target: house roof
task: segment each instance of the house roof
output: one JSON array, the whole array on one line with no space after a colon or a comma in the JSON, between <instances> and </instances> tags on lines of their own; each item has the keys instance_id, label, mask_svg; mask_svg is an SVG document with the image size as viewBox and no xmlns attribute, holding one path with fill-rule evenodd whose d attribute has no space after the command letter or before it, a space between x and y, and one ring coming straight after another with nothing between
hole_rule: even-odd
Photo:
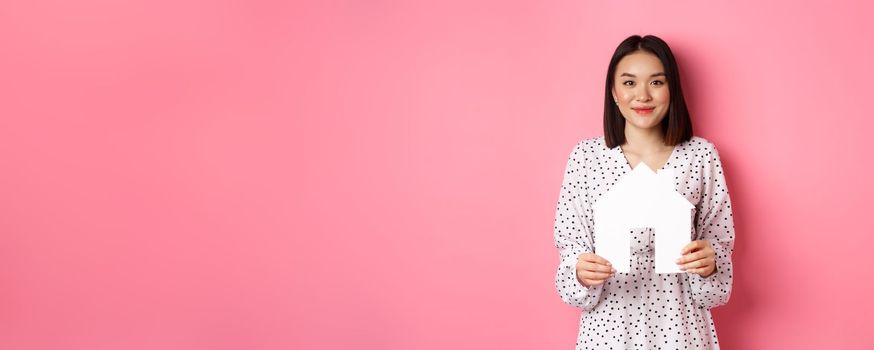
<instances>
[{"instance_id":1,"label":"house roof","mask_svg":"<svg viewBox=\"0 0 874 350\"><path fill-rule=\"evenodd\" d=\"M689 208L695 207L686 198L675 190L675 179L673 169L662 169L657 172L652 171L644 162L640 162L630 173L625 174L612 188L593 204L593 207L600 207L616 205L628 206L626 203L647 203L653 205Z\"/></svg>"}]
</instances>

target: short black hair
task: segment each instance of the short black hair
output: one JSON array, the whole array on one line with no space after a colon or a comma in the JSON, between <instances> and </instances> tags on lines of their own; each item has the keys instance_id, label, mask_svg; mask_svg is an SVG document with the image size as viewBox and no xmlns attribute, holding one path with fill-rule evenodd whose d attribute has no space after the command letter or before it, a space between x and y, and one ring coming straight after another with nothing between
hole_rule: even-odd
<instances>
[{"instance_id":1,"label":"short black hair","mask_svg":"<svg viewBox=\"0 0 874 350\"><path fill-rule=\"evenodd\" d=\"M653 54L658 57L664 68L669 90L669 108L661 124L665 137L665 143L672 146L690 140L692 136L692 124L682 91L678 66L674 57L667 43L658 37L651 35L642 36L632 35L621 42L615 51L608 67L606 82L604 113L604 134L605 142L608 148L613 148L625 143L625 121L613 99L612 92L614 85L614 77L619 61L627 55L639 51L645 51Z\"/></svg>"}]
</instances>

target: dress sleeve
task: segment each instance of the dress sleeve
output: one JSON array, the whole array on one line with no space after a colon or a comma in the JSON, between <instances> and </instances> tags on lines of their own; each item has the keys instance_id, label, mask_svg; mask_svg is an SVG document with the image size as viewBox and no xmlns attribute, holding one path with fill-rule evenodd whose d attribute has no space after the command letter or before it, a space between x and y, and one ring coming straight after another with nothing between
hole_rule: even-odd
<instances>
[{"instance_id":1,"label":"dress sleeve","mask_svg":"<svg viewBox=\"0 0 874 350\"><path fill-rule=\"evenodd\" d=\"M599 301L603 285L586 287L577 279L576 266L579 255L586 252L593 252L592 235L586 215L585 199L583 195L586 188L585 163L584 153L582 140L574 148L568 158L555 213L554 230L554 243L560 254L560 260L555 277L555 287L563 302L586 311L592 310Z\"/></svg>"},{"instance_id":2,"label":"dress sleeve","mask_svg":"<svg viewBox=\"0 0 874 350\"><path fill-rule=\"evenodd\" d=\"M697 207L696 218L696 239L706 239L715 251L716 259L716 271L711 275L705 278L689 272L688 276L691 288L693 301L698 307L710 309L727 303L731 294L733 274L731 257L734 245L735 234L730 197L718 152L713 144L708 142L707 153L703 159L702 184L702 197Z\"/></svg>"}]
</instances>

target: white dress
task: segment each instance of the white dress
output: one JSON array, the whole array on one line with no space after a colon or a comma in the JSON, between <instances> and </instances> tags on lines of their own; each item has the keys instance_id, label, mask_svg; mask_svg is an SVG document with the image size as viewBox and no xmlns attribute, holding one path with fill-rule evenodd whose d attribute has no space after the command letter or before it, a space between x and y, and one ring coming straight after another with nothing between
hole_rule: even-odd
<instances>
[{"instance_id":1,"label":"white dress","mask_svg":"<svg viewBox=\"0 0 874 350\"><path fill-rule=\"evenodd\" d=\"M707 239L716 253L717 270L713 275L703 278L694 273L654 274L653 229L631 229L632 238L631 273L617 273L602 285L586 288L578 281L575 266L579 254L594 251L594 222L592 206L606 191L631 169L620 147L607 148L603 136L585 139L576 144L568 158L555 215L554 242L560 253L560 261L555 278L555 288L563 301L582 310L575 349L718 349L719 345L710 309L728 302L732 285L732 267L731 256L734 244L734 228L730 199L718 153L714 145L707 140L697 136L675 147L663 169L674 168L676 190L696 206L691 213L695 232L692 240Z\"/></svg>"}]
</instances>

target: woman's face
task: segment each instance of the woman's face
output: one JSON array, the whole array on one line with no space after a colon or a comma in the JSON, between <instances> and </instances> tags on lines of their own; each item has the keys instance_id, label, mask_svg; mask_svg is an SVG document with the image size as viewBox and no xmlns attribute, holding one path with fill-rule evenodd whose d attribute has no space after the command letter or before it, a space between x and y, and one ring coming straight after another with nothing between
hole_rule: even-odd
<instances>
[{"instance_id":1,"label":"woman's face","mask_svg":"<svg viewBox=\"0 0 874 350\"><path fill-rule=\"evenodd\" d=\"M669 106L670 95L663 66L658 57L648 52L638 51L627 55L618 62L614 78L613 97L617 103L620 111L626 120L626 127L634 127L642 129L647 129L658 126L667 113Z\"/></svg>"}]
</instances>

